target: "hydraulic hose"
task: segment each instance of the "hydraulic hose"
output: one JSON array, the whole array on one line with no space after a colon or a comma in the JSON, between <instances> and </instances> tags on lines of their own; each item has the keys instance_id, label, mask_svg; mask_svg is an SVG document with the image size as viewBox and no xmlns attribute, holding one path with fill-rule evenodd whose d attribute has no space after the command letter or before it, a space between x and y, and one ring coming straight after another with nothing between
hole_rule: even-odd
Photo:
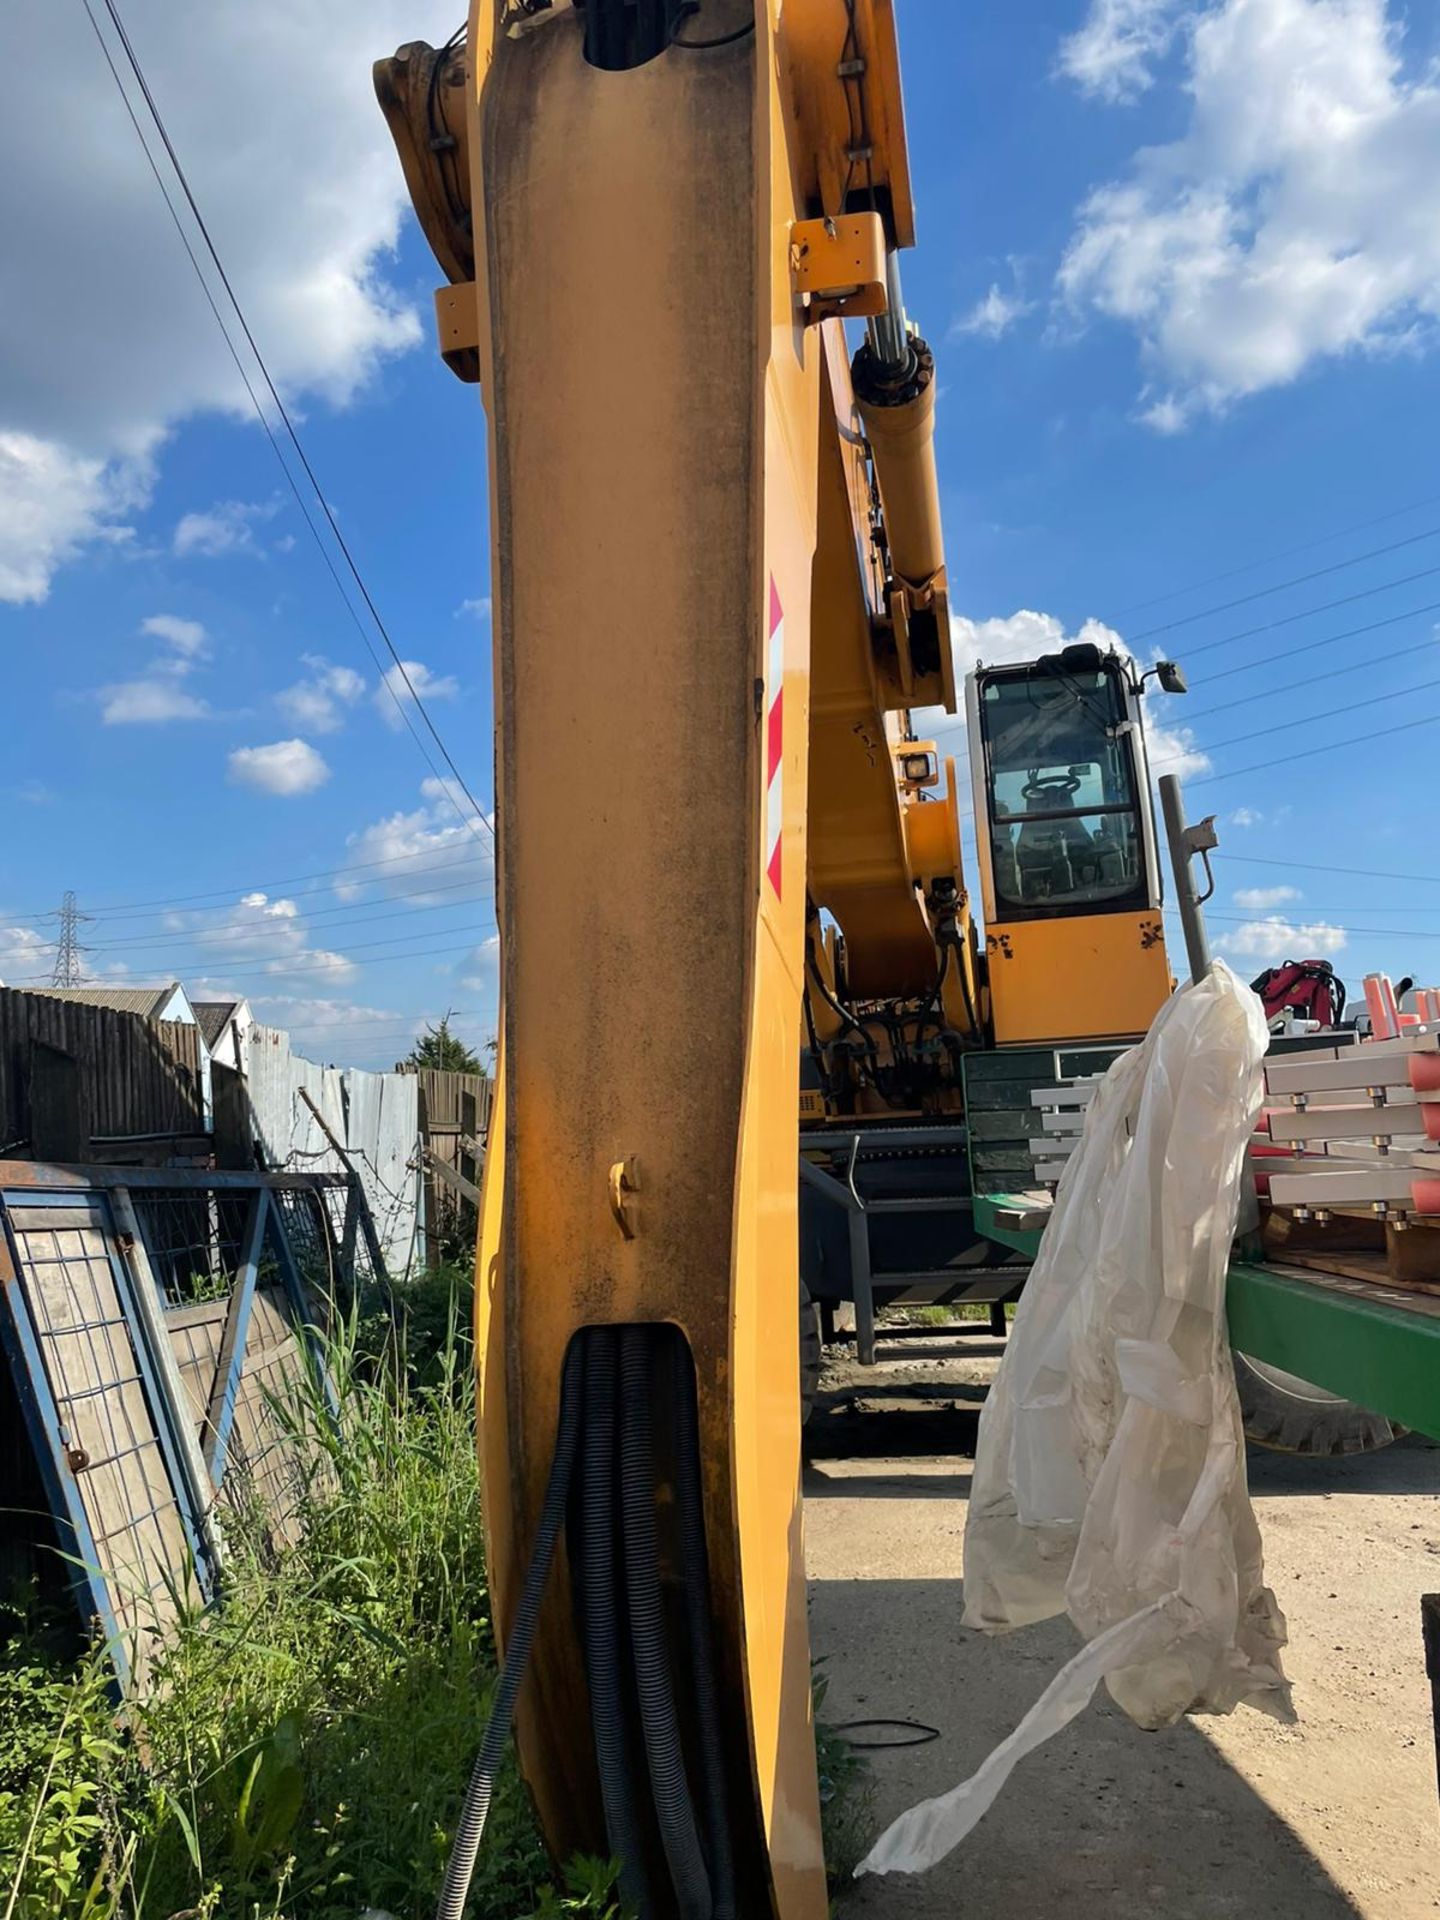
<instances>
[{"instance_id":1,"label":"hydraulic hose","mask_svg":"<svg viewBox=\"0 0 1440 1920\"><path fill-rule=\"evenodd\" d=\"M653 1911L635 1797L621 1665L618 1617L618 1536L615 1474L618 1373L615 1331L591 1329L584 1362L585 1450L581 1468L577 1600L591 1709L591 1720L610 1852L620 1863L620 1890L629 1907L642 1916Z\"/></svg>"},{"instance_id":2,"label":"hydraulic hose","mask_svg":"<svg viewBox=\"0 0 1440 1920\"><path fill-rule=\"evenodd\" d=\"M675 1489L680 1528L683 1590L688 1631L691 1679L698 1736L701 1797L707 1855L711 1866L714 1893L713 1920L735 1920L735 1877L722 1745L703 1501L698 1419L693 1368L686 1344L678 1335L670 1342L674 1364L676 1423Z\"/></svg>"},{"instance_id":3,"label":"hydraulic hose","mask_svg":"<svg viewBox=\"0 0 1440 1920\"><path fill-rule=\"evenodd\" d=\"M653 1328L630 1326L621 1333L622 1412L620 1449L621 1493L626 1585L636 1686L656 1817L681 1920L715 1920L711 1886L696 1826L676 1710L661 1592L656 1524L656 1482L652 1434Z\"/></svg>"},{"instance_id":4,"label":"hydraulic hose","mask_svg":"<svg viewBox=\"0 0 1440 1920\"><path fill-rule=\"evenodd\" d=\"M568 1349L562 1373L557 1439L534 1545L482 1742L470 1779L437 1907L437 1920L462 1920L496 1779L510 1731L515 1702L528 1659L556 1541L565 1516L581 1428L582 1376L579 1339Z\"/></svg>"}]
</instances>

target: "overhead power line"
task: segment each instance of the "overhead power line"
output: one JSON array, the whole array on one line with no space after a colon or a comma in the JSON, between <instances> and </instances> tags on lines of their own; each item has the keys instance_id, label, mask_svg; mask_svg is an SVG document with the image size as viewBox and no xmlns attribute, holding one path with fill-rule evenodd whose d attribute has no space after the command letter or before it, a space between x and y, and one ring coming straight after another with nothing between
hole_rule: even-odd
<instances>
[{"instance_id":1,"label":"overhead power line","mask_svg":"<svg viewBox=\"0 0 1440 1920\"><path fill-rule=\"evenodd\" d=\"M1254 707L1256 700L1254 693L1238 693L1233 701L1217 701L1213 707L1185 708L1185 725L1190 726L1199 720L1210 720L1214 714L1224 714L1236 707ZM1418 639L1412 647L1396 647L1379 659L1382 666L1390 666L1394 660L1407 660L1414 653L1431 653L1440 659L1440 649L1431 633L1424 639ZM1356 662L1347 659L1345 666L1334 666L1324 674L1311 674L1308 669L1303 682L1298 682L1306 691L1328 680L1344 680L1345 674L1356 674ZM1235 669L1244 675L1257 669L1253 665ZM1263 660L1263 666L1279 666L1279 660ZM1291 690L1287 687L1274 687L1275 694ZM1306 653L1315 653L1316 648L1306 646ZM1223 680L1223 674L1215 674L1216 680ZM1321 641L1321 645L1329 645L1329 641Z\"/></svg>"},{"instance_id":2,"label":"overhead power line","mask_svg":"<svg viewBox=\"0 0 1440 1920\"><path fill-rule=\"evenodd\" d=\"M1292 588L1440 536L1440 527L1428 529L1404 539L1331 564L1217 605L1186 615L1139 632L1130 637L1132 644L1229 611Z\"/></svg>"},{"instance_id":3,"label":"overhead power line","mask_svg":"<svg viewBox=\"0 0 1440 1920\"><path fill-rule=\"evenodd\" d=\"M1360 634L1378 634L1388 626L1400 626L1404 620L1417 620L1429 612L1440 612L1440 601L1429 601L1425 607L1412 607L1406 612L1390 612L1381 620L1367 620L1364 626L1348 626L1343 634L1327 634L1324 639L1307 639L1306 655L1325 652L1325 647L1337 647L1343 639L1359 639ZM1233 680L1237 674L1257 674L1284 664L1284 655L1269 653L1259 660L1240 660L1239 666L1221 666L1217 672L1205 672L1203 685L1209 685L1216 680Z\"/></svg>"},{"instance_id":4,"label":"overhead power line","mask_svg":"<svg viewBox=\"0 0 1440 1920\"><path fill-rule=\"evenodd\" d=\"M216 953L228 942L234 946L253 936L257 942L268 936L281 937L289 926L296 932L311 932L319 922L328 922L337 914L345 916L343 926L323 925L318 930L328 937L347 937L352 927L389 923L439 911L455 911L486 904L479 895L457 900L445 900L350 918L356 909L335 909L292 921L282 918L268 921L224 919L208 925L167 930L92 943L85 951L107 953L139 948L194 949Z\"/></svg>"},{"instance_id":5,"label":"overhead power line","mask_svg":"<svg viewBox=\"0 0 1440 1920\"><path fill-rule=\"evenodd\" d=\"M1303 750L1240 768L1196 776L1186 783L1191 787L1240 777L1250 773L1265 772L1275 767L1322 754L1335 752L1347 747L1365 744L1376 739L1389 737L1440 722L1440 713L1354 736L1322 746Z\"/></svg>"},{"instance_id":6,"label":"overhead power line","mask_svg":"<svg viewBox=\"0 0 1440 1920\"><path fill-rule=\"evenodd\" d=\"M312 466L258 344L198 204L166 124L114 0L102 1L201 237L283 427L348 570L399 676L443 761L473 811L467 815L446 786L446 794L457 815L473 833L475 821L494 839L493 828L460 772L421 697L379 611ZM81 1L128 116L204 294L260 422L312 538L385 687L435 777L444 782L356 612L268 420L140 124L90 0Z\"/></svg>"},{"instance_id":7,"label":"overhead power line","mask_svg":"<svg viewBox=\"0 0 1440 1920\"><path fill-rule=\"evenodd\" d=\"M1126 605L1118 610L1116 618L1174 600L1291 557L1356 533L1387 523L1440 501L1439 493L1312 539L1191 582L1185 586Z\"/></svg>"},{"instance_id":8,"label":"overhead power line","mask_svg":"<svg viewBox=\"0 0 1440 1920\"><path fill-rule=\"evenodd\" d=\"M257 977L267 980L294 977L335 976L337 972L333 958L312 954L311 964L302 964L303 956L287 967L270 960L256 960L253 964ZM360 943L351 951L364 951L374 947L398 947L404 950L373 954L370 964L418 957L412 949L415 935L408 941ZM436 948L426 944L421 950L425 958L453 953L473 951L476 941L472 938L454 946ZM232 973L241 964L232 957L227 964L224 954L213 956L218 970L223 967ZM477 934L494 934L494 925L482 925L469 929L446 929L446 933L466 931ZM23 984L50 984L49 975L32 975ZM418 936L427 943L433 935Z\"/></svg>"},{"instance_id":9,"label":"overhead power line","mask_svg":"<svg viewBox=\"0 0 1440 1920\"><path fill-rule=\"evenodd\" d=\"M232 901L243 894L293 888L295 898L309 893L332 891L332 884L311 888L294 887L295 882L309 880L344 882L357 873L426 861L412 874L396 876L400 880L422 881L432 871L445 873L482 858L488 865L489 854L477 856L470 843L456 845L345 865L331 869L249 883L237 883L192 894L97 908L91 918L98 920L129 918L156 910L183 908L199 902L218 899ZM45 917L46 908L15 915L20 919ZM381 883L366 881L361 886Z\"/></svg>"},{"instance_id":10,"label":"overhead power line","mask_svg":"<svg viewBox=\"0 0 1440 1920\"><path fill-rule=\"evenodd\" d=\"M349 952L367 952L379 947L406 946L454 934L493 934L496 930L493 920L403 936L389 936L357 943L349 943ZM194 965L202 958L218 968L251 966L268 975L279 970L278 963L287 958L283 954L249 955L218 950L213 945L205 948L189 964ZM307 954L311 955L313 970L335 970L333 956L321 958L321 950L303 949L295 956L294 966L303 967ZM348 953L341 958L348 960Z\"/></svg>"},{"instance_id":11,"label":"overhead power line","mask_svg":"<svg viewBox=\"0 0 1440 1920\"><path fill-rule=\"evenodd\" d=\"M1348 936L1440 940L1440 929L1421 930L1408 928L1364 927L1336 925L1335 930ZM1253 925L1267 910L1258 910L1245 914L1212 913L1207 907L1205 917L1226 924ZM1298 925L1294 930L1298 934L1306 930ZM1278 919L1285 916L1271 914Z\"/></svg>"},{"instance_id":12,"label":"overhead power line","mask_svg":"<svg viewBox=\"0 0 1440 1920\"><path fill-rule=\"evenodd\" d=\"M1330 718L1346 715L1421 691L1431 690L1440 686L1440 678L1433 678L1423 682L1385 692L1363 700L1346 702L1345 706L1287 720L1275 721L1246 733L1217 741L1206 741L1202 749L1207 753L1218 751L1233 745L1300 727L1318 724Z\"/></svg>"},{"instance_id":13,"label":"overhead power line","mask_svg":"<svg viewBox=\"0 0 1440 1920\"><path fill-rule=\"evenodd\" d=\"M1440 885L1440 873L1433 872L1422 874L1340 866L1330 863L1308 863L1296 860L1244 855L1231 852L1228 848L1223 848L1224 858L1242 864L1257 865L1279 869L1392 880L1418 884Z\"/></svg>"},{"instance_id":14,"label":"overhead power line","mask_svg":"<svg viewBox=\"0 0 1440 1920\"><path fill-rule=\"evenodd\" d=\"M1440 574L1440 565L1394 579L1329 602L1299 611L1185 651L1187 660L1265 633L1273 631L1325 612L1361 601L1383 592Z\"/></svg>"}]
</instances>

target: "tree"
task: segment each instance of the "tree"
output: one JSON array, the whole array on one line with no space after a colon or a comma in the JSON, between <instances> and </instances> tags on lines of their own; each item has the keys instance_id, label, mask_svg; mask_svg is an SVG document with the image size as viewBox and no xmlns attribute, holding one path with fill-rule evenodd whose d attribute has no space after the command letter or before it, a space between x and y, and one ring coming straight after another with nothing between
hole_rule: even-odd
<instances>
[{"instance_id":1,"label":"tree","mask_svg":"<svg viewBox=\"0 0 1440 1920\"><path fill-rule=\"evenodd\" d=\"M480 1057L450 1029L451 1013L448 1009L437 1024L428 1025L425 1034L418 1039L403 1064L416 1069L429 1068L470 1073L487 1076L487 1067Z\"/></svg>"}]
</instances>

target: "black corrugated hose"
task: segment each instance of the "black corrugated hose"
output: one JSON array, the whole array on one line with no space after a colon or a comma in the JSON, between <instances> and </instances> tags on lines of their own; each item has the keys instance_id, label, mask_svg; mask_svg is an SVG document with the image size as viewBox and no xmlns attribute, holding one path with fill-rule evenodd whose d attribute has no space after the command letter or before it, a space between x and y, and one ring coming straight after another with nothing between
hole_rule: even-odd
<instances>
[{"instance_id":1,"label":"black corrugated hose","mask_svg":"<svg viewBox=\"0 0 1440 1920\"><path fill-rule=\"evenodd\" d=\"M474 1765L437 1910L437 1920L461 1920L558 1534L570 1507L572 1580L591 1705L592 1730L610 1851L620 1862L620 1893L644 1920L654 1913L646 1834L652 1810L680 1920L736 1920L735 1870L726 1799L693 1373L687 1345L675 1327L642 1325L584 1329L572 1342L563 1367L556 1445L534 1546L478 1758ZM674 1654L667 1629L656 1518L658 1483L653 1421L660 1345L668 1345L674 1361L674 1487L701 1807L694 1806L676 1700Z\"/></svg>"},{"instance_id":2,"label":"black corrugated hose","mask_svg":"<svg viewBox=\"0 0 1440 1920\"><path fill-rule=\"evenodd\" d=\"M643 1734L655 1810L681 1920L713 1920L713 1900L688 1783L676 1707L660 1585L656 1521L656 1477L652 1439L653 1329L632 1325L623 1329L621 1343L622 1416L620 1446L622 1524L631 1643Z\"/></svg>"},{"instance_id":3,"label":"black corrugated hose","mask_svg":"<svg viewBox=\"0 0 1440 1920\"><path fill-rule=\"evenodd\" d=\"M631 1768L630 1743L620 1661L617 1542L616 1451L618 1368L614 1333L609 1329L591 1329L585 1355L584 1386L585 1447L580 1483L578 1575L576 1597L591 1707L591 1719L610 1851L620 1864L620 1891L631 1908L643 1916L652 1910Z\"/></svg>"},{"instance_id":4,"label":"black corrugated hose","mask_svg":"<svg viewBox=\"0 0 1440 1920\"><path fill-rule=\"evenodd\" d=\"M691 1360L686 1344L677 1334L670 1345L674 1359L676 1423L675 1493L680 1525L683 1586L688 1631L694 1706L698 1731L702 1802L714 1891L714 1920L735 1920L735 1881L719 1715L717 1674L710 1607L710 1583L704 1519L698 1416Z\"/></svg>"}]
</instances>

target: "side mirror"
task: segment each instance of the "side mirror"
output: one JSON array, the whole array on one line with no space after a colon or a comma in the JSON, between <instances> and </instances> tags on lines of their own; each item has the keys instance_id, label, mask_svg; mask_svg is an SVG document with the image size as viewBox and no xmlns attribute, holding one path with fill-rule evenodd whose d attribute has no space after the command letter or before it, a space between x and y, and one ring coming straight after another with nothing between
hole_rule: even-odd
<instances>
[{"instance_id":1,"label":"side mirror","mask_svg":"<svg viewBox=\"0 0 1440 1920\"><path fill-rule=\"evenodd\" d=\"M1160 661L1154 668L1162 692L1174 695L1188 693L1188 683L1182 670L1178 664L1172 661Z\"/></svg>"}]
</instances>

